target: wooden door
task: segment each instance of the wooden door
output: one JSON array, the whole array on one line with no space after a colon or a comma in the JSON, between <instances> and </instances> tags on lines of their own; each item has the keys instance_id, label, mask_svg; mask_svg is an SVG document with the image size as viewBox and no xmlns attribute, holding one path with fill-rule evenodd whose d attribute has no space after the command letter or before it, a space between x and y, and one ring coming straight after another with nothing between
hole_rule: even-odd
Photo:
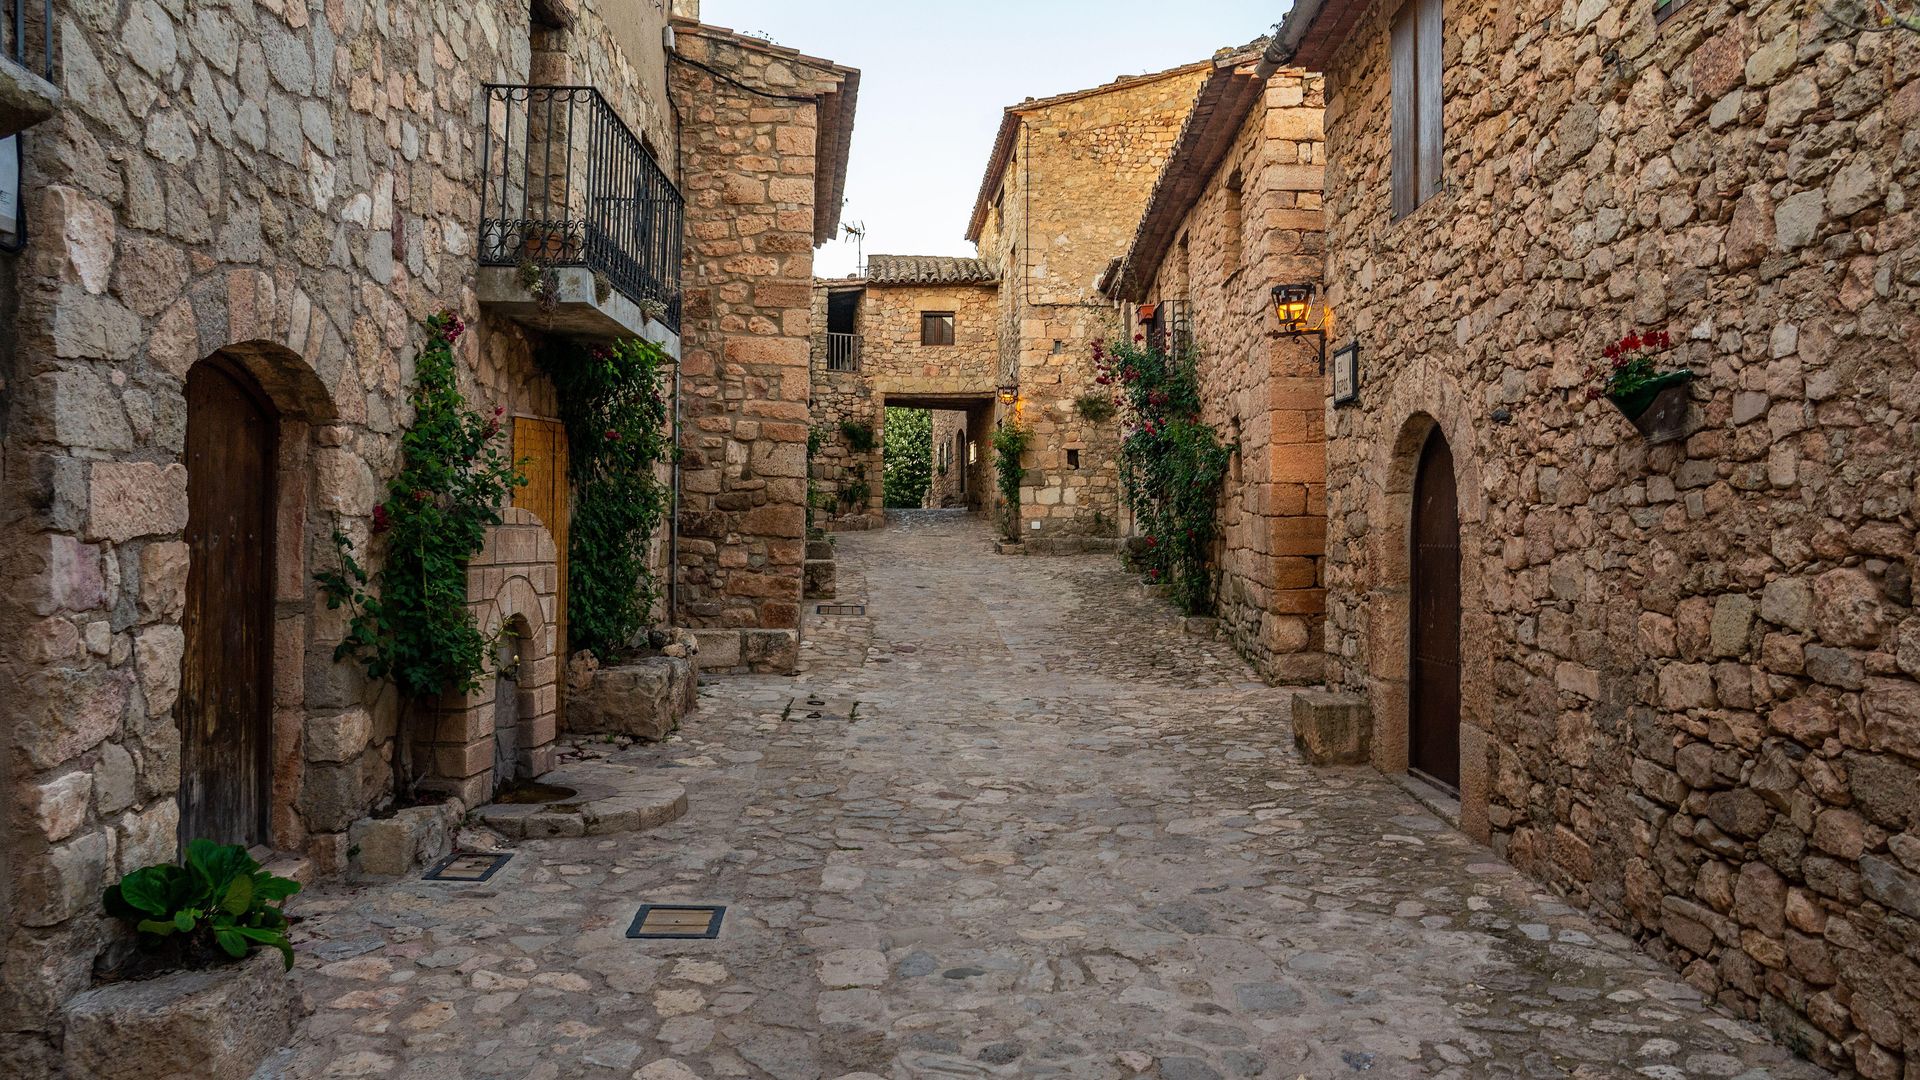
<instances>
[{"instance_id":1,"label":"wooden door","mask_svg":"<svg viewBox=\"0 0 1920 1080\"><path fill-rule=\"evenodd\" d=\"M570 520L569 452L565 427L560 422L517 415L513 421L513 456L528 483L514 490L513 506L533 512L549 530L557 549L558 573L555 609L556 653L563 675L567 656L567 614Z\"/></svg>"},{"instance_id":2,"label":"wooden door","mask_svg":"<svg viewBox=\"0 0 1920 1080\"><path fill-rule=\"evenodd\" d=\"M1460 541L1453 462L1447 444L1437 429L1429 437L1421 455L1415 483L1412 531L1411 613L1410 764L1413 770L1456 790L1459 783L1460 664Z\"/></svg>"},{"instance_id":3,"label":"wooden door","mask_svg":"<svg viewBox=\"0 0 1920 1080\"><path fill-rule=\"evenodd\" d=\"M197 364L188 374L186 451L189 509L186 537L190 558L183 626L185 641L178 710L182 739L179 825L181 842L203 837L223 843L261 844L267 840L270 767L274 477L278 428L276 415L249 375L216 357Z\"/></svg>"}]
</instances>

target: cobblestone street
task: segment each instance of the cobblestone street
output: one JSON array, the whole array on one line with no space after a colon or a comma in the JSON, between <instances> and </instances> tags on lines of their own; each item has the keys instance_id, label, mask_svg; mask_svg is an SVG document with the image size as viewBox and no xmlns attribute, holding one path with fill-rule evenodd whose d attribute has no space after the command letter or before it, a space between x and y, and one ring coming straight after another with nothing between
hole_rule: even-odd
<instances>
[{"instance_id":1,"label":"cobblestone street","mask_svg":"<svg viewBox=\"0 0 1920 1080\"><path fill-rule=\"evenodd\" d=\"M838 538L840 603L868 604L865 617L810 616L799 678L711 678L681 735L662 745L585 750L667 771L688 790L689 814L647 834L524 842L499 876L483 884L328 885L299 897L299 983L315 1009L294 1049L266 1065L267 1076L424 1078L981 1076L1164 1077L1508 1076L1817 1077L1823 1074L1715 1008L1628 941L1547 896L1371 769L1310 770L1295 756L1286 719L1288 692L1263 686L1225 644L1182 635L1172 612L1104 557L997 557L980 519L928 512ZM653 900L728 904L724 931L711 941L636 941L623 936L639 905Z\"/></svg>"}]
</instances>

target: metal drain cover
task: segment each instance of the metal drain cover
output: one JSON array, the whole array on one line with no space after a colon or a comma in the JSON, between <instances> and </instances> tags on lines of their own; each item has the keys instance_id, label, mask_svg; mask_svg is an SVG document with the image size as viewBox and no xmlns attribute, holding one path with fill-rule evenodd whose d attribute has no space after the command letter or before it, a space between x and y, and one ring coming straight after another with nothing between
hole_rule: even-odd
<instances>
[{"instance_id":1,"label":"metal drain cover","mask_svg":"<svg viewBox=\"0 0 1920 1080\"><path fill-rule=\"evenodd\" d=\"M717 905L666 905L646 904L641 907L626 934L629 939L709 939L718 937L726 907Z\"/></svg>"},{"instance_id":2,"label":"metal drain cover","mask_svg":"<svg viewBox=\"0 0 1920 1080\"><path fill-rule=\"evenodd\" d=\"M816 608L817 614L846 616L853 615L865 615L866 606L862 604L818 604Z\"/></svg>"},{"instance_id":3,"label":"metal drain cover","mask_svg":"<svg viewBox=\"0 0 1920 1080\"><path fill-rule=\"evenodd\" d=\"M482 853L478 852L462 853L457 852L440 861L422 876L427 880L462 882L484 882L492 876L512 857L511 853Z\"/></svg>"}]
</instances>

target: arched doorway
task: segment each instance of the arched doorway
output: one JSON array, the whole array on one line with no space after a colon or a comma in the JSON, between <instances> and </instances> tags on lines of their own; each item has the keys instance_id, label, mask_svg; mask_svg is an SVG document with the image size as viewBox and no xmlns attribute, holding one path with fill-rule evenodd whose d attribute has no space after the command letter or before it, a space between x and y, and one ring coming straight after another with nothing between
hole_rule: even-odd
<instances>
[{"instance_id":1,"label":"arched doorway","mask_svg":"<svg viewBox=\"0 0 1920 1080\"><path fill-rule=\"evenodd\" d=\"M272 619L275 487L279 418L255 379L218 354L195 365L188 373L186 451L189 511L186 533L189 561L179 713L182 742L179 799L180 841L203 837L223 843L257 844L267 842L270 776Z\"/></svg>"},{"instance_id":2,"label":"arched doorway","mask_svg":"<svg viewBox=\"0 0 1920 1080\"><path fill-rule=\"evenodd\" d=\"M1453 459L1449 446L1437 426L1430 431L1422 449L1415 477L1411 528L1410 607L1409 768L1455 791L1460 785L1461 665L1460 661L1461 571L1459 512Z\"/></svg>"}]
</instances>

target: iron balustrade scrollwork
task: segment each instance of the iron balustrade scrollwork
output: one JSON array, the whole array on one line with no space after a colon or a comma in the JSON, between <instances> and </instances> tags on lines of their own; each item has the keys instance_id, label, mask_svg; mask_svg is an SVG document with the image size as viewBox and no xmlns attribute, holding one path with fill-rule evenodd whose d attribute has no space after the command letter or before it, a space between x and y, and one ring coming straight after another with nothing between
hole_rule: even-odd
<instances>
[{"instance_id":1,"label":"iron balustrade scrollwork","mask_svg":"<svg viewBox=\"0 0 1920 1080\"><path fill-rule=\"evenodd\" d=\"M657 303L665 310L660 320L677 333L680 327L683 197L647 148L594 87L487 84L479 255L482 266L587 267L637 304Z\"/></svg>"}]
</instances>

